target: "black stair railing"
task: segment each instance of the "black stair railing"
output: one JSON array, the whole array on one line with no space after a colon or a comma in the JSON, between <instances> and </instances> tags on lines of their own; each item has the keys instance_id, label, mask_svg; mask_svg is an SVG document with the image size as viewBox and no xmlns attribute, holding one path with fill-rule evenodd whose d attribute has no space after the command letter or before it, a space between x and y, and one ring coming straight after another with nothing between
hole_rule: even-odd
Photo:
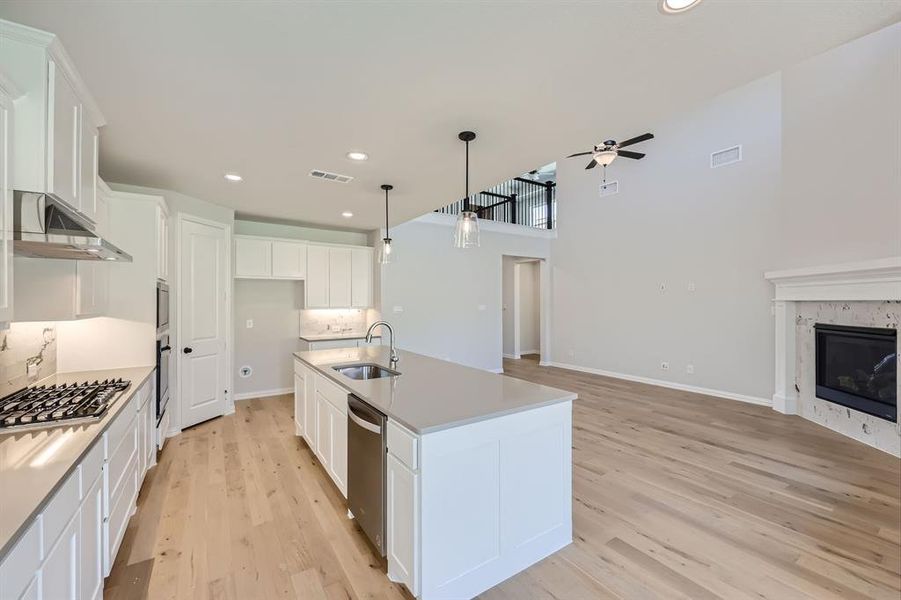
<instances>
[{"instance_id":1,"label":"black stair railing","mask_svg":"<svg viewBox=\"0 0 901 600\"><path fill-rule=\"evenodd\" d=\"M470 208L476 212L480 219L484 219L542 229L554 229L556 219L556 185L554 181L543 182L521 177L517 177L472 195L469 199ZM461 200L434 211L439 213L457 215L463 208L463 200Z\"/></svg>"}]
</instances>

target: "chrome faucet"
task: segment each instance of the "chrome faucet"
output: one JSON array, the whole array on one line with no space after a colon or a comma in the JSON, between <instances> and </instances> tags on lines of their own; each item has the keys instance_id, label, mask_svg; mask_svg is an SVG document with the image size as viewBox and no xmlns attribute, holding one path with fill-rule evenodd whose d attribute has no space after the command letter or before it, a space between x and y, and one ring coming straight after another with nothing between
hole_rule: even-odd
<instances>
[{"instance_id":1,"label":"chrome faucet","mask_svg":"<svg viewBox=\"0 0 901 600\"><path fill-rule=\"evenodd\" d=\"M371 343L373 335L373 331L379 326L383 326L388 329L390 337L390 359L392 366L398 362L398 356L395 348L394 339L394 334L392 326L386 321L382 320L373 323L368 329L366 336L366 343Z\"/></svg>"}]
</instances>

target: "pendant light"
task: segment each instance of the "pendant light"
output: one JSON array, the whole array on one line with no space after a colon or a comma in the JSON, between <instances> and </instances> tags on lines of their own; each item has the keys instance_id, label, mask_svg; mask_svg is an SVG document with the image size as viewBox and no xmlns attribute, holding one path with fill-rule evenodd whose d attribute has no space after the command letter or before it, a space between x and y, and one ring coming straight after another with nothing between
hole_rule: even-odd
<instances>
[{"instance_id":1,"label":"pendant light","mask_svg":"<svg viewBox=\"0 0 901 600\"><path fill-rule=\"evenodd\" d=\"M469 131L464 131L458 134L458 138L466 143L466 160L465 164L466 172L466 194L463 201L463 210L459 213L455 228L454 241L455 248L460 248L479 247L479 225L477 213L471 210L469 198L470 197L469 186L469 143L476 138L476 133Z\"/></svg>"},{"instance_id":2,"label":"pendant light","mask_svg":"<svg viewBox=\"0 0 901 600\"><path fill-rule=\"evenodd\" d=\"M392 251L392 241L389 234L388 211L388 192L393 189L393 186L389 184L384 184L380 186L385 193L385 236L382 241L379 254L379 264L390 264L393 258Z\"/></svg>"}]
</instances>

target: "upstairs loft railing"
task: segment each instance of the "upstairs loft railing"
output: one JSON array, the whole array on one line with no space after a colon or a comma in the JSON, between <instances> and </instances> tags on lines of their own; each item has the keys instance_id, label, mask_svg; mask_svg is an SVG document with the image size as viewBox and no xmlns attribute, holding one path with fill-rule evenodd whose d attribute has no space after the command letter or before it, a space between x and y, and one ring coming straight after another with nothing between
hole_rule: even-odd
<instances>
[{"instance_id":1,"label":"upstairs loft railing","mask_svg":"<svg viewBox=\"0 0 901 600\"><path fill-rule=\"evenodd\" d=\"M470 209L475 211L480 219L484 219L542 229L554 229L556 221L556 185L554 181L542 182L522 177L517 177L469 197ZM435 211L439 213L456 215L463 210L463 199Z\"/></svg>"}]
</instances>

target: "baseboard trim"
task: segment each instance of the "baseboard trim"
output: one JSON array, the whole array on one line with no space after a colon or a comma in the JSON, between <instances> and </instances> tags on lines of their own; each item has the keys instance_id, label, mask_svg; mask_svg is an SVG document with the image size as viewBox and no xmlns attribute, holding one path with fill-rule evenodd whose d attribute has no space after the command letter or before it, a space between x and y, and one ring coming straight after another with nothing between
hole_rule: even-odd
<instances>
[{"instance_id":1,"label":"baseboard trim","mask_svg":"<svg viewBox=\"0 0 901 600\"><path fill-rule=\"evenodd\" d=\"M293 392L293 388L284 388L280 389L263 390L256 392L251 392L236 394L233 397L235 401L257 398L261 398L281 395L288 394Z\"/></svg>"},{"instance_id":2,"label":"baseboard trim","mask_svg":"<svg viewBox=\"0 0 901 600\"><path fill-rule=\"evenodd\" d=\"M536 349L532 349L534 350L522 350L520 351L520 355L540 354L540 350Z\"/></svg>"},{"instance_id":3,"label":"baseboard trim","mask_svg":"<svg viewBox=\"0 0 901 600\"><path fill-rule=\"evenodd\" d=\"M553 364L552 362L539 360L539 366L553 366Z\"/></svg>"},{"instance_id":4,"label":"baseboard trim","mask_svg":"<svg viewBox=\"0 0 901 600\"><path fill-rule=\"evenodd\" d=\"M521 355L515 354L510 354L504 353L503 356L504 358L517 360L521 359Z\"/></svg>"},{"instance_id":5,"label":"baseboard trim","mask_svg":"<svg viewBox=\"0 0 901 600\"><path fill-rule=\"evenodd\" d=\"M575 371L582 372L662 387L743 402L758 405L772 407L772 399L762 398L720 390L639 376L558 362L548 362L543 365Z\"/></svg>"},{"instance_id":6,"label":"baseboard trim","mask_svg":"<svg viewBox=\"0 0 901 600\"><path fill-rule=\"evenodd\" d=\"M498 374L502 374L504 372L503 368L495 368L493 369L486 369L490 372Z\"/></svg>"}]
</instances>

